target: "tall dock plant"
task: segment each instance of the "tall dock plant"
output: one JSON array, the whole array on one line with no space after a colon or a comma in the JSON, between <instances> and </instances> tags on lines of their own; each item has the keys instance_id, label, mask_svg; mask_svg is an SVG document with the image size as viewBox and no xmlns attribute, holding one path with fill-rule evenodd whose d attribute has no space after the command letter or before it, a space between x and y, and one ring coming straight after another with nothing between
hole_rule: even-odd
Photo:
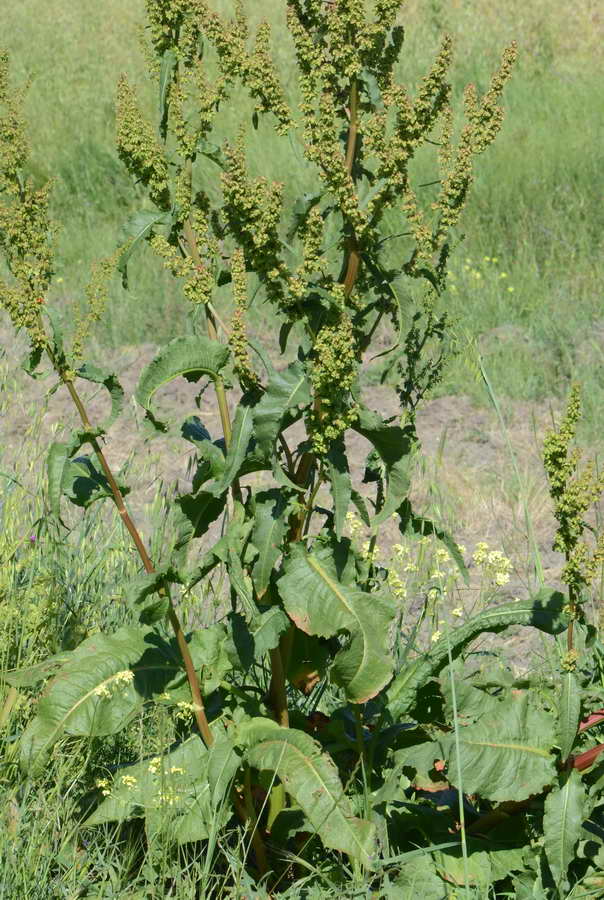
<instances>
[{"instance_id":1,"label":"tall dock plant","mask_svg":"<svg viewBox=\"0 0 604 900\"><path fill-rule=\"evenodd\" d=\"M65 498L84 508L101 498L112 500L140 558L141 575L123 588L132 621L115 633L89 636L77 649L29 672L12 673L12 683L30 687L52 674L21 742L22 767L33 776L42 770L59 739L117 734L144 708L157 703L177 717L190 710L192 729L163 754L127 767L100 793L87 825L143 817L149 830L181 843L204 840L234 813L252 833L255 874L283 873L283 854L302 831L312 854L316 838L371 874L389 850L388 827L380 805L400 801L399 722L425 723L425 687L476 635L523 623L556 634L567 626L561 595L545 590L531 600L488 610L444 637L428 653L406 654L398 673L394 654L397 607L384 571L356 553L343 528L351 504L374 535L393 516L404 534L432 534L445 541L465 576L465 567L454 542L435 525L414 514L409 501L410 477L418 445L414 411L443 371L448 326L444 302L448 263L479 155L491 145L503 122L501 98L516 56L514 44L507 48L485 94L468 84L461 121L454 116L450 81L452 39L444 37L432 66L412 92L395 75L405 40L397 0L376 0L368 11L363 0L291 0L286 10L299 98L292 106L271 56L271 25L262 23L251 33L241 1L231 19L218 15L202 0L146 0L148 60L158 99L156 122L147 121L133 85L121 76L117 90L118 152L134 181L145 188L149 202L127 225L128 240L95 268L68 348L47 298L53 275L53 226L49 213L50 185L38 187L28 172L21 94L10 86L7 55L0 57L0 241L6 264L0 297L16 329L26 331L32 348L26 367L33 376L46 359L80 414L81 426L68 440L49 447L47 501L58 524ZM181 284L196 330L170 341L141 374L135 396L152 429L179 431L195 453L194 489L174 500L179 534L161 566L155 566L124 500L127 491L110 466L110 426L125 409L117 376L85 358L88 334L105 313L108 281L116 268L127 285L128 261L143 241ZM314 190L288 205L284 184L255 173L248 159L246 138L251 128L273 129L314 175ZM198 417L164 423L153 400L164 384L182 377L213 384L222 431L212 434ZM389 323L395 338L387 353L388 373L400 400L400 417L388 420L365 403L360 388L362 370L381 323ZM223 621L185 634L171 593L210 580L220 568L229 578ZM252 286L280 323L279 344L286 366L276 364L248 334ZM524 731L523 779L509 797L524 800L556 775L549 747L535 754ZM488 779L510 747L486 743L465 760L489 802L503 799L501 779ZM105 422L91 422L78 388L82 379L105 386L112 411ZM415 156L432 150L437 189L428 201L412 175ZM346 436L355 431L369 446L363 484L353 483ZM332 723L321 738L308 717L329 685ZM230 114L250 108L232 139L216 140L227 106ZM461 760L443 731L437 753L454 767ZM405 744L426 748L427 726L416 724ZM388 240L402 237L400 257L394 269L387 255ZM230 285L233 313L227 317L218 299ZM208 528L220 520L221 537L208 547ZM359 799L369 788L373 802Z\"/></svg>"}]
</instances>

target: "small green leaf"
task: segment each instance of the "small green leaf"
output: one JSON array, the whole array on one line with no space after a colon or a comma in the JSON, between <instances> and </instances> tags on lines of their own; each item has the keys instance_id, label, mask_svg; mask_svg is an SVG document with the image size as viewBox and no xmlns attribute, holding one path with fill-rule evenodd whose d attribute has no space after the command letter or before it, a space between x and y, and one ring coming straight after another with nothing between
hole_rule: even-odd
<instances>
[{"instance_id":1,"label":"small green leaf","mask_svg":"<svg viewBox=\"0 0 604 900\"><path fill-rule=\"evenodd\" d=\"M352 494L352 487L347 458L343 441L341 440L332 445L327 456L327 473L329 477L334 506L334 523L337 538L341 539Z\"/></svg>"},{"instance_id":2,"label":"small green leaf","mask_svg":"<svg viewBox=\"0 0 604 900\"><path fill-rule=\"evenodd\" d=\"M333 761L309 735L295 729L283 728L268 719L253 719L242 728L240 734L247 749L247 759L250 765L261 771L267 770L276 774L326 846L343 852L371 867L375 850L375 828L370 822L357 818L353 815Z\"/></svg>"},{"instance_id":3,"label":"small green leaf","mask_svg":"<svg viewBox=\"0 0 604 900\"><path fill-rule=\"evenodd\" d=\"M251 540L254 546L258 551L258 557L252 569L252 577L257 596L260 600L268 587L273 569L281 551L281 545L287 526L285 511L287 507L287 500L282 491L275 489L258 492L255 496L254 525L251 535Z\"/></svg>"},{"instance_id":4,"label":"small green leaf","mask_svg":"<svg viewBox=\"0 0 604 900\"><path fill-rule=\"evenodd\" d=\"M100 469L96 460L84 455L68 460L64 466L61 486L63 492L73 504L87 509L95 501L109 497L113 497L113 493L106 477ZM122 495L127 495L131 489L118 478L117 483Z\"/></svg>"},{"instance_id":5,"label":"small green leaf","mask_svg":"<svg viewBox=\"0 0 604 900\"><path fill-rule=\"evenodd\" d=\"M581 690L576 675L571 671L562 673L562 689L560 701L558 727L559 731L559 741L562 762L567 760L573 748L578 731L581 715Z\"/></svg>"},{"instance_id":6,"label":"small green leaf","mask_svg":"<svg viewBox=\"0 0 604 900\"><path fill-rule=\"evenodd\" d=\"M575 850L582 833L582 826L589 813L586 789L578 770L571 770L570 774L562 776L563 780L562 786L551 791L545 799L543 823L545 855L554 880L558 888L566 894L568 867L575 857Z\"/></svg>"},{"instance_id":7,"label":"small green leaf","mask_svg":"<svg viewBox=\"0 0 604 900\"><path fill-rule=\"evenodd\" d=\"M416 439L413 430L396 425L387 425L378 414L369 410L365 407L361 407L358 422L352 427L373 445L384 465L386 474L387 490L383 506L374 519L373 525L378 525L390 517L399 507L408 494L410 486L410 470L413 452L416 446Z\"/></svg>"},{"instance_id":8,"label":"small green leaf","mask_svg":"<svg viewBox=\"0 0 604 900\"><path fill-rule=\"evenodd\" d=\"M230 354L227 346L203 336L188 335L181 337L177 337L164 346L142 373L135 392L136 401L145 409L152 420L156 422L151 403L152 397L159 388L180 376L198 374L204 374L215 380L226 363Z\"/></svg>"},{"instance_id":9,"label":"small green leaf","mask_svg":"<svg viewBox=\"0 0 604 900\"><path fill-rule=\"evenodd\" d=\"M68 460L68 456L71 450L71 445L63 442L53 442L50 446L47 456L47 467L48 489L49 506L52 513L57 519L60 519L60 501L62 490L64 470Z\"/></svg>"},{"instance_id":10,"label":"small green leaf","mask_svg":"<svg viewBox=\"0 0 604 900\"><path fill-rule=\"evenodd\" d=\"M103 370L89 363L85 363L80 368L76 370L76 374L79 378L96 383L102 384L109 393L111 401L111 408L108 418L98 427L102 432L107 431L120 415L124 405L124 392L115 374Z\"/></svg>"},{"instance_id":11,"label":"small green leaf","mask_svg":"<svg viewBox=\"0 0 604 900\"><path fill-rule=\"evenodd\" d=\"M208 486L208 491L216 496L223 494L237 477L246 457L253 431L253 407L244 398L239 404L234 418L231 438L224 462L224 468L220 477L216 482Z\"/></svg>"},{"instance_id":12,"label":"small green leaf","mask_svg":"<svg viewBox=\"0 0 604 900\"><path fill-rule=\"evenodd\" d=\"M126 245L118 260L117 269L121 274L124 288L128 287L127 265L133 252L141 241L150 237L153 233L155 226L171 224L172 218L170 213L153 210L141 210L136 213L124 224L122 231Z\"/></svg>"},{"instance_id":13,"label":"small green leaf","mask_svg":"<svg viewBox=\"0 0 604 900\"><path fill-rule=\"evenodd\" d=\"M288 411L308 405L311 401L310 385L302 363L295 361L288 366L284 371L274 373L268 381L266 391L259 402L254 408L254 431L257 441L264 452L268 454L277 438L284 418Z\"/></svg>"}]
</instances>

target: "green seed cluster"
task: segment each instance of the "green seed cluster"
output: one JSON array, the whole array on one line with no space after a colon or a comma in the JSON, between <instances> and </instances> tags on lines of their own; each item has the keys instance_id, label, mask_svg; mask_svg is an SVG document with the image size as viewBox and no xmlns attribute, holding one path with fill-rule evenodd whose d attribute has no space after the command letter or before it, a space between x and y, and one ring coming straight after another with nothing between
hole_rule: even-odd
<instances>
[{"instance_id":1,"label":"green seed cluster","mask_svg":"<svg viewBox=\"0 0 604 900\"><path fill-rule=\"evenodd\" d=\"M163 260L164 267L175 277L184 279L183 290L184 297L195 305L204 305L210 300L214 286L214 277L208 265L196 265L190 257L183 254L178 247L170 243L163 235L155 234L150 238L149 243L153 252Z\"/></svg>"},{"instance_id":2,"label":"green seed cluster","mask_svg":"<svg viewBox=\"0 0 604 900\"><path fill-rule=\"evenodd\" d=\"M285 101L282 87L270 53L270 26L265 22L258 27L253 48L249 54L246 47L249 37L247 23L241 0L237 0L235 18L229 22L223 22L217 14L212 12L204 5L203 25L205 33L216 50L222 75L227 81L240 80L256 103L256 113L273 113L277 120L277 133L284 134L292 125L291 113Z\"/></svg>"},{"instance_id":3,"label":"green seed cluster","mask_svg":"<svg viewBox=\"0 0 604 900\"><path fill-rule=\"evenodd\" d=\"M282 306L286 303L283 281L290 274L282 259L282 245L279 233L283 188L282 184L261 177L250 179L247 172L243 144L241 140L235 145L226 149L227 164L222 180L224 203L222 212L225 217L229 231L243 251L247 269L253 270L265 285L268 298Z\"/></svg>"},{"instance_id":4,"label":"green seed cluster","mask_svg":"<svg viewBox=\"0 0 604 900\"><path fill-rule=\"evenodd\" d=\"M257 374L253 371L249 356L246 328L246 314L248 303L247 276L243 251L237 247L231 258L231 272L235 307L231 321L231 333L229 337L229 344L234 358L234 368L244 391L258 386L259 380Z\"/></svg>"},{"instance_id":5,"label":"green seed cluster","mask_svg":"<svg viewBox=\"0 0 604 900\"><path fill-rule=\"evenodd\" d=\"M575 594L582 587L591 583L604 557L604 535L599 536L594 551L590 550L583 538L586 529L585 514L597 500L604 489L604 474L596 476L593 465L589 464L579 473L580 450L572 446L576 433L576 427L581 415L580 389L576 384L571 390L565 414L558 429L550 431L546 436L543 447L543 460L550 486L550 493L554 502L554 514L558 522L558 527L552 548L566 555L566 563L562 575L563 580Z\"/></svg>"},{"instance_id":6,"label":"green seed cluster","mask_svg":"<svg viewBox=\"0 0 604 900\"><path fill-rule=\"evenodd\" d=\"M331 320L322 326L315 338L310 376L314 391L315 405L309 416L309 428L314 452L319 455L325 455L333 444L358 418L358 407L351 397L351 390L358 372L358 354L352 321L344 306L343 290L341 285L334 285L334 295L339 293L340 309Z\"/></svg>"},{"instance_id":7,"label":"green seed cluster","mask_svg":"<svg viewBox=\"0 0 604 900\"><path fill-rule=\"evenodd\" d=\"M145 120L138 106L135 94L124 75L118 82L116 118L118 153L131 175L148 187L151 200L160 208L166 210L170 209L170 195L168 181L168 169L163 150L150 123Z\"/></svg>"},{"instance_id":8,"label":"green seed cluster","mask_svg":"<svg viewBox=\"0 0 604 900\"><path fill-rule=\"evenodd\" d=\"M94 263L92 267L91 277L86 289L87 309L85 313L80 309L76 314L72 353L75 361L82 358L85 343L90 335L92 324L101 320L109 300L109 284L116 271L120 257L128 248L128 244L118 248L112 256Z\"/></svg>"},{"instance_id":9,"label":"green seed cluster","mask_svg":"<svg viewBox=\"0 0 604 900\"><path fill-rule=\"evenodd\" d=\"M177 59L187 65L191 65L198 55L202 33L201 28L202 17L205 10L205 4L194 0L146 0L146 9L150 39L155 57L162 58L167 51L172 51Z\"/></svg>"}]
</instances>

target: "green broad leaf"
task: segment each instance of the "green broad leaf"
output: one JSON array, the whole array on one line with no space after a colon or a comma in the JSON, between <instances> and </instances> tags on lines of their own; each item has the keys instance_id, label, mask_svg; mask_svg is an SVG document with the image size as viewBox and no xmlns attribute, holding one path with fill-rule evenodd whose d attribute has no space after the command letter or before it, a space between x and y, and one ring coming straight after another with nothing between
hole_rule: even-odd
<instances>
[{"instance_id":1,"label":"green broad leaf","mask_svg":"<svg viewBox=\"0 0 604 900\"><path fill-rule=\"evenodd\" d=\"M183 495L175 499L189 525L185 532L184 525L179 538L179 545L200 537L206 533L209 527L223 512L226 504L226 495L216 497L213 493L201 490L194 494Z\"/></svg>"},{"instance_id":2,"label":"green broad leaf","mask_svg":"<svg viewBox=\"0 0 604 900\"><path fill-rule=\"evenodd\" d=\"M158 389L180 376L206 375L215 380L226 363L229 355L228 347L204 336L187 335L175 338L162 348L156 356L142 372L135 393L136 400L144 408L156 427L165 428L155 417L151 403L153 396Z\"/></svg>"},{"instance_id":3,"label":"green broad leaf","mask_svg":"<svg viewBox=\"0 0 604 900\"><path fill-rule=\"evenodd\" d=\"M418 536L434 536L443 544L456 564L466 584L469 584L469 574L462 555L457 544L448 532L437 527L434 522L421 516L417 516L413 513L410 502L407 498L397 511L399 516L399 529L404 536L412 533Z\"/></svg>"},{"instance_id":4,"label":"green broad leaf","mask_svg":"<svg viewBox=\"0 0 604 900\"><path fill-rule=\"evenodd\" d=\"M127 221L122 228L123 238L127 243L118 260L117 269L121 273L123 288L128 288L127 266L133 252L141 241L147 239L152 236L155 226L160 225L170 225L172 221L171 214L157 210L140 210Z\"/></svg>"},{"instance_id":5,"label":"green broad leaf","mask_svg":"<svg viewBox=\"0 0 604 900\"><path fill-rule=\"evenodd\" d=\"M229 553L241 556L253 525L252 519L245 519L245 509L242 504L235 502L232 515L229 520L224 535L203 556L199 565L192 574L188 587L191 588L195 585L219 564L226 564L229 559Z\"/></svg>"},{"instance_id":6,"label":"green broad leaf","mask_svg":"<svg viewBox=\"0 0 604 900\"><path fill-rule=\"evenodd\" d=\"M466 794L475 794L492 801L520 801L540 792L553 781L556 774L555 758L551 750L556 740L553 719L549 714L531 703L528 694L513 695L501 702L494 715L485 715L475 724L458 728L459 763L458 767L456 736L451 734L437 740L443 758L448 762L448 780Z\"/></svg>"},{"instance_id":7,"label":"green broad leaf","mask_svg":"<svg viewBox=\"0 0 604 900\"><path fill-rule=\"evenodd\" d=\"M352 493L352 487L347 458L343 441L339 440L330 448L326 462L327 473L329 478L334 507L334 524L337 538L341 540Z\"/></svg>"},{"instance_id":8,"label":"green broad leaf","mask_svg":"<svg viewBox=\"0 0 604 900\"><path fill-rule=\"evenodd\" d=\"M559 731L558 736L562 761L567 760L573 748L578 731L581 717L581 690L576 675L571 671L562 673L562 688L560 700L558 727Z\"/></svg>"},{"instance_id":9,"label":"green broad leaf","mask_svg":"<svg viewBox=\"0 0 604 900\"><path fill-rule=\"evenodd\" d=\"M361 494L353 488L351 492L351 499L357 510L363 523L368 527L370 526L370 520L369 515L365 501Z\"/></svg>"},{"instance_id":10,"label":"green broad leaf","mask_svg":"<svg viewBox=\"0 0 604 900\"><path fill-rule=\"evenodd\" d=\"M29 353L26 355L21 364L21 368L34 379L41 379L47 377L47 373L40 372L39 368L43 355L43 348L38 346L31 349Z\"/></svg>"},{"instance_id":11,"label":"green broad leaf","mask_svg":"<svg viewBox=\"0 0 604 900\"><path fill-rule=\"evenodd\" d=\"M182 576L173 568L159 569L152 573L142 573L128 583L125 589L125 600L130 606L137 607L139 612L139 621L144 624L151 624L165 618L169 608L170 600L168 595L155 597L167 584L183 584Z\"/></svg>"},{"instance_id":12,"label":"green broad leaf","mask_svg":"<svg viewBox=\"0 0 604 900\"><path fill-rule=\"evenodd\" d=\"M221 439L216 443L212 441L210 434L197 416L188 417L181 427L181 435L196 447L200 459L207 464L208 476L217 479L221 477L225 468L225 452L221 445L225 442Z\"/></svg>"},{"instance_id":13,"label":"green broad leaf","mask_svg":"<svg viewBox=\"0 0 604 900\"><path fill-rule=\"evenodd\" d=\"M114 734L120 731L141 707L144 699L135 675L135 665L151 646L148 642L149 630L126 625L113 635L95 634L83 641L49 683L36 708L36 715L24 733L21 744L21 762L25 771L38 772L44 767L47 755L58 740L64 735L93 737Z\"/></svg>"},{"instance_id":14,"label":"green broad leaf","mask_svg":"<svg viewBox=\"0 0 604 900\"><path fill-rule=\"evenodd\" d=\"M397 425L387 425L379 415L365 407L361 407L358 421L353 426L356 431L362 435L373 445L385 468L387 487L384 505L374 519L373 524L377 525L388 519L399 507L408 494L410 487L410 470L413 452L416 446L416 440L413 430L409 427L403 428Z\"/></svg>"},{"instance_id":15,"label":"green broad leaf","mask_svg":"<svg viewBox=\"0 0 604 900\"><path fill-rule=\"evenodd\" d=\"M255 496L254 523L251 535L251 542L258 551L258 555L252 570L252 578L258 600L263 597L268 587L275 564L281 553L281 544L287 528L286 512L287 506L287 498L282 491L275 488L259 492Z\"/></svg>"},{"instance_id":16,"label":"green broad leaf","mask_svg":"<svg viewBox=\"0 0 604 900\"><path fill-rule=\"evenodd\" d=\"M60 520L60 500L62 493L62 489L64 472L71 450L71 445L63 442L53 442L50 446L47 456L46 466L47 464L48 496L50 509L53 515Z\"/></svg>"},{"instance_id":17,"label":"green broad leaf","mask_svg":"<svg viewBox=\"0 0 604 900\"><path fill-rule=\"evenodd\" d=\"M545 800L543 823L545 855L553 878L560 890L565 891L567 884L567 873L569 865L575 857L575 849L581 836L583 823L590 813L585 786L578 771L573 769L568 775L562 776L563 783L550 792Z\"/></svg>"},{"instance_id":18,"label":"green broad leaf","mask_svg":"<svg viewBox=\"0 0 604 900\"><path fill-rule=\"evenodd\" d=\"M76 370L77 377L96 383L102 384L108 392L111 400L111 409L108 417L99 427L102 432L107 431L120 415L123 409L124 403L124 391L114 373L107 372L96 366L89 363L85 363Z\"/></svg>"},{"instance_id":19,"label":"green broad leaf","mask_svg":"<svg viewBox=\"0 0 604 900\"><path fill-rule=\"evenodd\" d=\"M283 728L268 719L254 719L242 727L240 734L247 749L247 760L251 766L261 771L267 770L275 773L326 846L345 853L371 867L375 850L375 829L374 825L353 815L335 765L331 759L310 736L299 730Z\"/></svg>"},{"instance_id":20,"label":"green broad leaf","mask_svg":"<svg viewBox=\"0 0 604 900\"><path fill-rule=\"evenodd\" d=\"M167 115L167 100L174 73L176 69L177 63L176 56L172 48L168 48L163 52L160 70L159 85L159 120L161 124L161 132L165 138Z\"/></svg>"},{"instance_id":21,"label":"green broad leaf","mask_svg":"<svg viewBox=\"0 0 604 900\"><path fill-rule=\"evenodd\" d=\"M284 370L280 372L275 372L269 379L266 390L261 399L254 408L254 432L259 445L265 454L270 453L281 429L282 423L287 413L292 410L307 406L311 401L311 395L309 381L303 365L300 361L295 361Z\"/></svg>"},{"instance_id":22,"label":"green broad leaf","mask_svg":"<svg viewBox=\"0 0 604 900\"><path fill-rule=\"evenodd\" d=\"M224 804L223 799L240 764L240 756L228 739L220 736L209 751L198 736L194 735L169 753L148 758L140 763L118 769L111 784L106 788L110 792L83 824L90 826L111 822L123 822L134 816L146 816L148 831L156 835L161 834L178 843L206 840L223 826L230 813L229 804Z\"/></svg>"},{"instance_id":23,"label":"green broad leaf","mask_svg":"<svg viewBox=\"0 0 604 900\"><path fill-rule=\"evenodd\" d=\"M420 897L424 900L441 900L445 896L445 889L442 879L437 875L431 854L425 853L404 863L399 874L392 884L396 892L391 894L392 898L396 897L400 900L416 900Z\"/></svg>"},{"instance_id":24,"label":"green broad leaf","mask_svg":"<svg viewBox=\"0 0 604 900\"><path fill-rule=\"evenodd\" d=\"M233 645L232 638L223 624L217 623L211 626L195 631L188 640L189 647L195 668L199 673L202 692L206 695L213 692L218 688L228 672L232 670ZM172 689L168 685L167 690Z\"/></svg>"},{"instance_id":25,"label":"green broad leaf","mask_svg":"<svg viewBox=\"0 0 604 900\"><path fill-rule=\"evenodd\" d=\"M349 636L348 645L337 653L330 672L332 680L343 688L350 702L363 703L375 696L391 678L393 666L392 654L386 644L388 631L394 616L394 607L380 594L371 594L339 581L331 566L313 554L308 553L301 543L293 546L291 557L285 563L285 574L278 580L278 588L288 615L300 629L308 634L329 637L345 631Z\"/></svg>"},{"instance_id":26,"label":"green broad leaf","mask_svg":"<svg viewBox=\"0 0 604 900\"><path fill-rule=\"evenodd\" d=\"M244 398L239 404L234 418L231 438L224 462L224 469L219 479L208 487L208 491L216 496L223 494L237 477L246 457L253 431L253 408Z\"/></svg>"},{"instance_id":27,"label":"green broad leaf","mask_svg":"<svg viewBox=\"0 0 604 900\"><path fill-rule=\"evenodd\" d=\"M280 637L290 626L290 620L282 609L278 606L271 606L255 614L249 622L239 613L231 613L230 617L233 641L237 656L237 664L244 670L248 670L255 661L261 661L267 652L273 649L278 645Z\"/></svg>"},{"instance_id":28,"label":"green broad leaf","mask_svg":"<svg viewBox=\"0 0 604 900\"><path fill-rule=\"evenodd\" d=\"M3 672L2 679L12 686L18 688L29 687L33 687L54 674L57 668L69 660L72 655L70 651L65 651L57 654L32 666L21 669L14 669Z\"/></svg>"},{"instance_id":29,"label":"green broad leaf","mask_svg":"<svg viewBox=\"0 0 604 900\"><path fill-rule=\"evenodd\" d=\"M419 657L399 672L388 689L388 709L396 721L413 709L418 691L431 678L437 675L448 661L450 645L452 659L456 658L470 641L482 633L497 633L509 627L519 625L532 626L549 634L559 634L567 628L568 621L564 612L565 598L561 593L544 587L532 597L519 603L511 603L488 609L463 626L450 630L449 635L441 638L430 652Z\"/></svg>"},{"instance_id":30,"label":"green broad leaf","mask_svg":"<svg viewBox=\"0 0 604 900\"><path fill-rule=\"evenodd\" d=\"M95 460L88 456L84 455L66 461L63 471L61 488L63 492L73 504L87 509L94 502L108 497L112 498L113 494L109 482ZM130 491L130 487L117 478L117 483L123 496L127 495Z\"/></svg>"}]
</instances>

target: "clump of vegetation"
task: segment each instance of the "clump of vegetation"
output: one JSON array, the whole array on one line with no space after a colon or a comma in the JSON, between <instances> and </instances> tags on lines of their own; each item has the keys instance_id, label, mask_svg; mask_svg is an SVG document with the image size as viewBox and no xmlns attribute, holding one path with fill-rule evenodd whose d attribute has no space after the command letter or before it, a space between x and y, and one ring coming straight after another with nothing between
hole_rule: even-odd
<instances>
[{"instance_id":1,"label":"clump of vegetation","mask_svg":"<svg viewBox=\"0 0 604 900\"><path fill-rule=\"evenodd\" d=\"M47 683L18 743L21 768L29 780L41 779L62 747L97 748L96 771L81 797L81 830L111 826L134 885L139 882L150 846L172 855L153 889L172 892L179 864L190 873L192 889L206 896L258 892L369 890L443 896L452 884L497 897L534 889L558 897L595 868L588 850L574 859L585 820L600 816L599 773L591 769L602 747L584 750L585 732L604 717L582 708L599 694L593 680L594 630L583 621L580 592L601 556L582 549L583 516L602 488L591 474L572 481L576 458L566 456L577 414L574 395L562 430L547 441L546 462L560 527L556 545L567 554L568 597L545 586L528 600L488 604L455 626L441 611L437 599L468 571L462 553L448 532L411 508L410 483L418 447L416 408L442 377L450 333L443 298L458 228L472 185L477 157L489 148L503 124L501 98L515 59L515 45L507 47L484 95L468 84L460 123L451 102L452 41L445 36L432 66L413 93L392 74L404 42L398 0L376 0L369 10L361 0L292 0L287 9L300 92L297 107L288 102L271 55L270 25L263 23L251 34L242 3L225 19L201 0L147 0L149 70L157 85L158 122L147 122L133 86L122 76L117 89L117 138L120 157L149 200L126 227L128 240L95 267L68 346L47 296L53 273L53 230L48 211L49 191L27 174L27 148L20 96L10 87L6 55L0 62L0 241L6 264L0 297L15 327L26 331L32 348L26 367L34 377L47 360L59 386L68 391L81 418L81 429L48 449L47 525L65 540L65 499L93 517L100 501L111 499L140 559L140 571L119 587L127 612L119 627L98 630L41 662L5 675L13 693ZM192 490L174 498L154 561L127 506L128 487L110 466L110 428L126 407L116 374L85 358L91 326L105 314L108 278L117 269L127 285L129 260L144 241L179 283L190 308L190 331L167 344L141 373L135 395L150 431L182 435L195 461ZM477 669L467 649L476 636L528 625L548 635L568 635L564 652L551 640L552 676L516 676L507 667ZM314 173L316 190L286 207L284 185L253 173L246 154L247 129L272 129ZM424 612L405 608L408 565L402 543L389 567L379 559L380 528L394 517L403 539L437 544L436 565L423 580ZM390 322L396 339L386 354L388 378L400 401L399 417L387 419L366 404L359 378L382 322ZM196 414L181 422L167 421L154 396L167 383L181 377L215 393L222 433L212 434ZM250 304L263 301L280 322L281 366L247 333ZM105 422L91 422L78 387L81 380L104 386L112 406ZM481 544L473 558L494 588L505 585L510 565L502 555ZM400 265L393 269L385 262L386 212L399 215L404 233ZM412 169L418 153L433 153L437 198L425 201ZM242 120L230 139L214 143L215 127L236 90ZM209 584L226 585L217 620L200 628ZM345 533L353 505L369 536L361 547ZM362 477L345 438L359 434L368 447ZM421 641L425 610L430 611L431 637ZM219 303L225 289L232 293L230 317ZM117 748L118 765L107 763L107 747ZM94 865L87 866L87 886L95 881Z\"/></svg>"}]
</instances>

